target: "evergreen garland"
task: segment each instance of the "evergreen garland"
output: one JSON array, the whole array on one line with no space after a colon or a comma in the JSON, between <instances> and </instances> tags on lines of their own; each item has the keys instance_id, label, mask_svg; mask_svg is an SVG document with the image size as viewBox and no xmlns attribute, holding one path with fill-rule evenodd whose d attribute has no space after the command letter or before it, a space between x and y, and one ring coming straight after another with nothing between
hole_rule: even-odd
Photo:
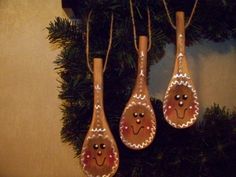
<instances>
[{"instance_id":1,"label":"evergreen garland","mask_svg":"<svg viewBox=\"0 0 236 177\"><path fill-rule=\"evenodd\" d=\"M119 137L118 127L121 114L131 94L136 76L136 69L137 58L133 43L132 28L129 9L129 2L125 0L86 0L77 2L76 19L65 19L58 17L47 28L49 32L48 36L50 43L58 45L62 50L56 60L56 70L61 78L61 88L59 96L63 101L62 105L63 117L63 126L61 133L63 141L72 144L77 155L81 154L80 150L91 121L93 101L93 79L86 65L85 52L85 41L86 23L88 12L93 9L90 33L90 40L91 58L96 56L103 57L108 43L108 34L111 10L115 16L112 48L104 78L104 99L106 116L119 148L121 160L117 177L190 177L233 177L234 173L236 157L235 151L236 147L236 132L235 128L236 114L216 105L206 110L202 124L188 129L180 130L173 129L165 123L162 112L162 102L152 97L152 102L158 121L157 137L151 146L142 151L136 152L125 148ZM213 40L217 42L236 37L236 0L200 0L191 25L186 32L187 44L191 45L203 39ZM166 44L175 42L175 32L169 24L162 2L155 0L136 0L134 3L138 34L146 34L146 15L145 8L148 3L151 11L152 25L152 48L149 54L149 66L157 62L163 57ZM167 0L173 19L175 10L181 9L185 11L187 17L192 8L194 0L182 1Z\"/></svg>"}]
</instances>

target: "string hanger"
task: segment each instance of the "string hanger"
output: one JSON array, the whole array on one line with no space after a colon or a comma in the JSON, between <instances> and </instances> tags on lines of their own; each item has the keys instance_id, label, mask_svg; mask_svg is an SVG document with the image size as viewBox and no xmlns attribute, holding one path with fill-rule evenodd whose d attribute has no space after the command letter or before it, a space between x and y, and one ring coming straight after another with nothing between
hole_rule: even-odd
<instances>
[{"instance_id":1,"label":"string hanger","mask_svg":"<svg viewBox=\"0 0 236 177\"><path fill-rule=\"evenodd\" d=\"M136 29L134 16L133 5L132 0L129 1L130 5L130 10L132 22L133 29L134 43L135 48L137 52L139 51L137 43L137 38ZM151 25L150 12L149 7L147 7L147 11L148 23L148 34L149 40L148 40L149 42L147 51L149 51L151 48L151 42L152 44L151 37Z\"/></svg>"},{"instance_id":2,"label":"string hanger","mask_svg":"<svg viewBox=\"0 0 236 177\"><path fill-rule=\"evenodd\" d=\"M167 5L166 0L163 0L163 2L167 15L169 22L174 29L176 30L176 25L174 25L174 23L170 15L170 13ZM186 30L189 26L192 20L192 18L196 10L197 4L198 4L198 0L195 0L195 2L190 16L186 24L185 23L185 28Z\"/></svg>"},{"instance_id":3,"label":"string hanger","mask_svg":"<svg viewBox=\"0 0 236 177\"><path fill-rule=\"evenodd\" d=\"M92 10L91 9L88 15L88 18L86 26L86 54L87 66L89 69L89 70L92 74L94 73L91 66L89 62L89 47L90 49L89 42L89 38L90 26L90 22L92 14ZM111 47L112 41L113 30L113 26L114 16L112 11L111 18L110 26L109 37L109 41L107 50L106 54L105 59L103 70L103 74L106 71L107 65L108 60Z\"/></svg>"}]
</instances>

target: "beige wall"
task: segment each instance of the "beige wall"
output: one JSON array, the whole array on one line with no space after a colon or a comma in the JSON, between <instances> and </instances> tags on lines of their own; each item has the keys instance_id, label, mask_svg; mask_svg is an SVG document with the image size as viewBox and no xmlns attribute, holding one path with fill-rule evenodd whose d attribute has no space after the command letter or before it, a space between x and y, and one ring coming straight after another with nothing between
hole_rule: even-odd
<instances>
[{"instance_id":1,"label":"beige wall","mask_svg":"<svg viewBox=\"0 0 236 177\"><path fill-rule=\"evenodd\" d=\"M58 77L53 69L54 65L52 63L59 51L53 50L46 39L47 31L45 28L55 16L65 16L60 4L61 0L49 0L45 1L31 0L0 0L0 110L0 177L81 177L78 165L78 159L73 158L74 156L71 146L62 143L60 137L60 130L62 125L60 120L62 116L59 109L60 101L57 97L58 91L56 79ZM227 106L235 106L235 92L236 84L235 80L236 68L235 57L236 59L235 42L230 41L222 44L213 44L205 43L190 48L189 55L190 63L202 105L206 106L211 104L215 101ZM166 57L157 65L152 67L150 87L152 94L161 99L171 74L173 51L174 47L170 45ZM192 60L197 57L198 60Z\"/></svg>"},{"instance_id":2,"label":"beige wall","mask_svg":"<svg viewBox=\"0 0 236 177\"><path fill-rule=\"evenodd\" d=\"M45 1L31 0L0 0L0 177L79 177L78 160L74 158L74 153L71 147L61 142L60 135L60 130L62 125L60 120L62 116L59 109L60 101L57 97L58 93L58 89L57 76L54 70L53 60L54 60L59 51L53 50L47 39L47 31L45 28L55 16L59 16L66 17L61 7L61 0L49 0Z\"/></svg>"}]
</instances>

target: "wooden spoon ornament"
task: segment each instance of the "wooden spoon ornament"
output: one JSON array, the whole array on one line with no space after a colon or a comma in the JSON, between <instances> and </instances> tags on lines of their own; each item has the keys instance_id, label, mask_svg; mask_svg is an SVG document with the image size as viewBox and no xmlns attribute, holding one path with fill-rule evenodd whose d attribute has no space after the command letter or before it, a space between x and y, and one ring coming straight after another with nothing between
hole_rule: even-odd
<instances>
[{"instance_id":1,"label":"wooden spoon ornament","mask_svg":"<svg viewBox=\"0 0 236 177\"><path fill-rule=\"evenodd\" d=\"M113 176L116 172L118 168L119 162L119 158L118 149L114 139L107 122L104 111L103 100L103 73L102 69L103 64L101 58L95 58L94 61L94 104L92 122L83 144L81 155L81 161L82 167L87 176L92 177L109 177Z\"/></svg>"},{"instance_id":2,"label":"wooden spoon ornament","mask_svg":"<svg viewBox=\"0 0 236 177\"><path fill-rule=\"evenodd\" d=\"M150 145L153 140L155 136L156 130L156 120L153 109L151 104L146 81L147 79L146 73L147 65L147 42L148 40L146 36L140 36L139 38L138 69L138 73L134 89L133 89L131 97L126 106L122 115L120 123L120 136L123 143L129 148L136 150L140 150L145 148Z\"/></svg>"},{"instance_id":3,"label":"wooden spoon ornament","mask_svg":"<svg viewBox=\"0 0 236 177\"><path fill-rule=\"evenodd\" d=\"M152 142L155 136L156 132L156 120L152 106L150 100L147 84L147 53L151 47L151 27L150 12L148 7L147 9L148 23L148 27L149 41L147 36L139 36L139 48L137 45L137 38L135 24L133 8L132 0L130 0L130 10L133 28L134 44L136 50L138 54L138 69L136 81L131 97L126 105L121 118L119 127L120 133L120 137L122 141L128 148L136 150L140 150L145 148L149 146Z\"/></svg>"},{"instance_id":4,"label":"wooden spoon ornament","mask_svg":"<svg viewBox=\"0 0 236 177\"><path fill-rule=\"evenodd\" d=\"M101 58L94 58L94 70L92 71L88 61L88 55L87 56L87 63L90 70L93 74L94 84L94 101L92 121L84 142L82 147L81 156L81 162L82 168L85 174L89 177L112 177L116 172L118 168L119 164L119 154L117 146L114 138L112 134L108 125L104 111L103 100L103 73L106 69L106 65L111 44L112 29L113 19L113 15L112 17L111 28L109 45L103 70L103 62ZM88 54L88 30L87 33L87 38L86 53ZM89 18L90 19L91 12L90 11Z\"/></svg>"},{"instance_id":5,"label":"wooden spoon ornament","mask_svg":"<svg viewBox=\"0 0 236 177\"><path fill-rule=\"evenodd\" d=\"M176 11L176 38L177 42L176 47L176 54L175 65L172 78L170 81L169 85L165 94L163 108L165 120L172 126L179 129L184 128L188 128L196 122L199 111L199 105L196 91L194 87L193 82L190 76L190 72L188 67L185 50L185 31L184 12L180 11Z\"/></svg>"}]
</instances>

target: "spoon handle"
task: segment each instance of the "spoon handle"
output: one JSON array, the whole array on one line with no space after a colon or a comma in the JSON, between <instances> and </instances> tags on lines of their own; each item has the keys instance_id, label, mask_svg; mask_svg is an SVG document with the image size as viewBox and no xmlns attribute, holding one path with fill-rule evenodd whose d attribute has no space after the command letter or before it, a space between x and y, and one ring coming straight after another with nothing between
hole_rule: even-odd
<instances>
[{"instance_id":1,"label":"spoon handle","mask_svg":"<svg viewBox=\"0 0 236 177\"><path fill-rule=\"evenodd\" d=\"M100 128L104 126L102 122L106 122L107 124L105 117L103 103L103 60L100 58L94 58L94 99L93 114L92 127L96 128Z\"/></svg>"},{"instance_id":2,"label":"spoon handle","mask_svg":"<svg viewBox=\"0 0 236 177\"><path fill-rule=\"evenodd\" d=\"M182 11L177 11L176 14L176 55L175 66L174 73L177 74L189 73L189 69L188 68L186 56L185 41L185 27L184 12Z\"/></svg>"},{"instance_id":3,"label":"spoon handle","mask_svg":"<svg viewBox=\"0 0 236 177\"><path fill-rule=\"evenodd\" d=\"M99 101L101 105L102 103L103 105L103 63L101 58L94 58L94 100L96 104L96 101Z\"/></svg>"},{"instance_id":4,"label":"spoon handle","mask_svg":"<svg viewBox=\"0 0 236 177\"><path fill-rule=\"evenodd\" d=\"M144 94L148 95L147 82L147 50L148 40L147 36L139 36L139 44L138 59L137 74L135 86L133 92L133 93L135 92L137 94Z\"/></svg>"}]
</instances>

